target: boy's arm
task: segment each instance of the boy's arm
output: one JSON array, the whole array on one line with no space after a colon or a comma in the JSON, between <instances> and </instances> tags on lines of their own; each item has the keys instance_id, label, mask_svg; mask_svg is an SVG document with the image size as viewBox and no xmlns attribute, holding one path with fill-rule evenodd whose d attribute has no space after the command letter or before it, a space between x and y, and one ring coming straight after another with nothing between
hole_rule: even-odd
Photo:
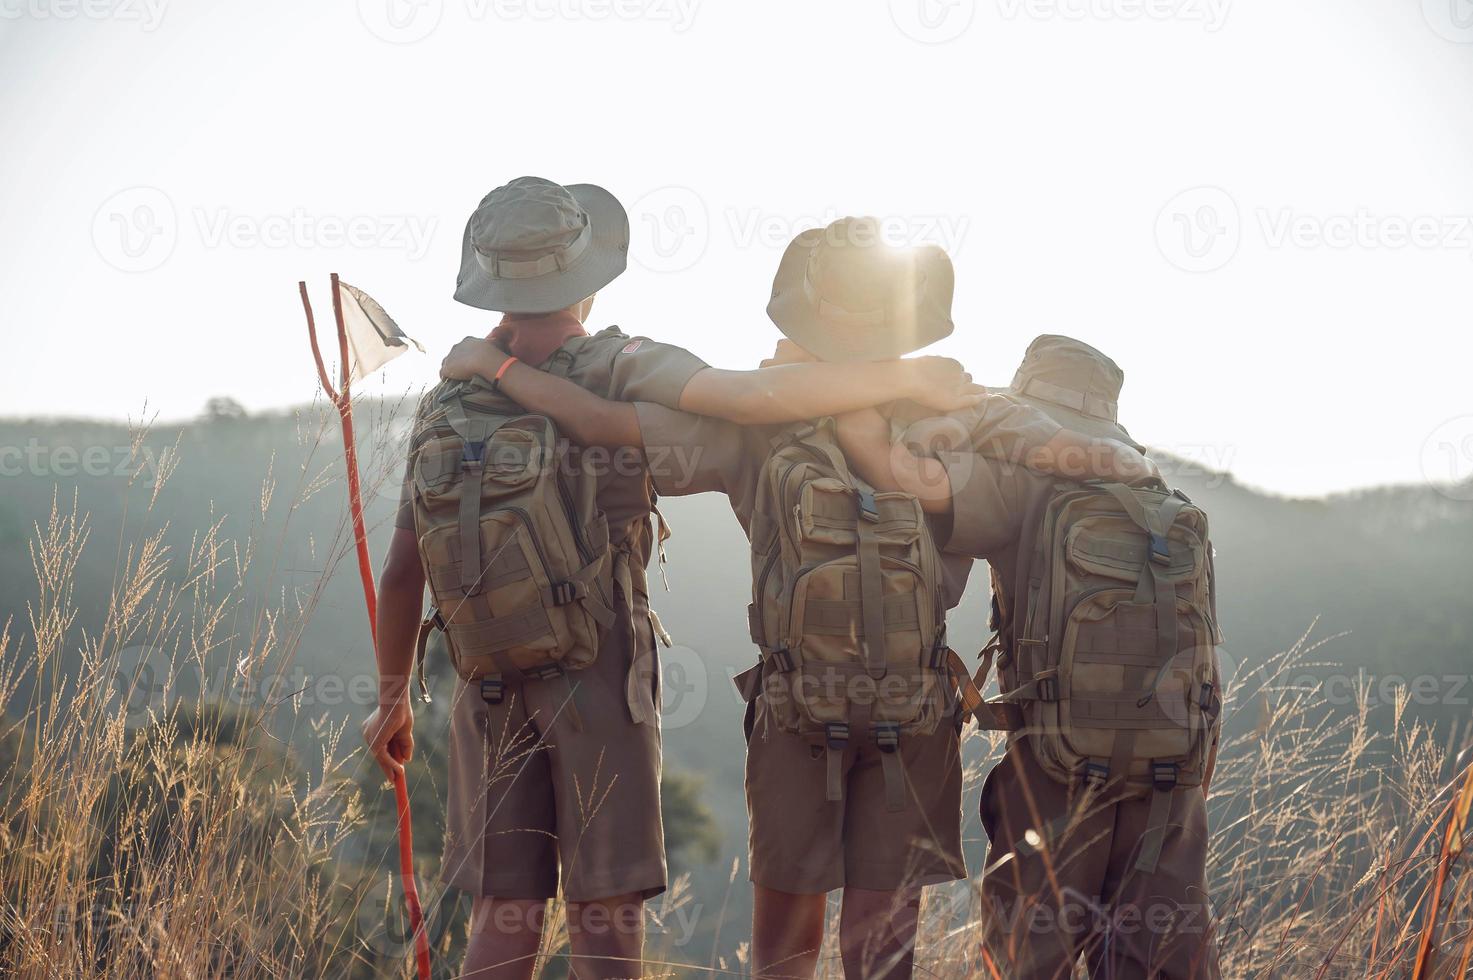
<instances>
[{"instance_id":1,"label":"boy's arm","mask_svg":"<svg viewBox=\"0 0 1473 980\"><path fill-rule=\"evenodd\" d=\"M379 684L378 707L363 725L363 734L372 756L389 778L411 757L413 748L413 717L409 696L409 679L414 666L415 644L422 610L425 581L414 529L396 526L379 583L376 626L376 656Z\"/></svg>"},{"instance_id":2,"label":"boy's arm","mask_svg":"<svg viewBox=\"0 0 1473 980\"><path fill-rule=\"evenodd\" d=\"M595 394L568 380L528 366L518 361L505 368L498 383L504 393L524 408L552 419L562 433L576 444L614 449L625 447L644 448L635 408L632 403L611 401Z\"/></svg>"},{"instance_id":3,"label":"boy's arm","mask_svg":"<svg viewBox=\"0 0 1473 980\"><path fill-rule=\"evenodd\" d=\"M842 450L861 477L877 489L905 491L919 498L926 513L948 514L952 511L954 491L946 466L935 458L915 454L903 443L890 444L889 422L873 409L842 416L837 420L837 431ZM1136 450L1115 440L1092 438L1061 428L1044 445L1033 448L1025 459L1031 469L1072 479L1102 479L1132 482L1156 473L1154 465Z\"/></svg>"},{"instance_id":4,"label":"boy's arm","mask_svg":"<svg viewBox=\"0 0 1473 980\"><path fill-rule=\"evenodd\" d=\"M958 362L947 358L927 357L896 361L841 364L815 362L786 364L750 371L733 371L707 367L696 371L682 387L677 402L666 407L744 424L765 424L791 422L839 414L907 398L941 413L974 406L985 396L981 388L972 384ZM493 379L510 357L486 339L468 337L456 345L441 365L442 378L465 380L473 375ZM512 392L512 385L522 384L533 398L555 393L554 389L532 390L527 378L507 378L514 373L524 374L515 363L500 378L504 390L524 406L543 413L542 405L533 405ZM602 437L587 444L605 444ZM590 409L593 403L583 399L582 404ZM628 425L627 419L613 424Z\"/></svg>"},{"instance_id":5,"label":"boy's arm","mask_svg":"<svg viewBox=\"0 0 1473 980\"><path fill-rule=\"evenodd\" d=\"M925 357L881 362L836 363L816 362L786 364L746 371L706 368L692 377L681 393L678 409L744 424L768 424L792 422L837 415L907 398L941 413L976 405L985 395L980 387L971 384L960 363L948 358Z\"/></svg>"}]
</instances>

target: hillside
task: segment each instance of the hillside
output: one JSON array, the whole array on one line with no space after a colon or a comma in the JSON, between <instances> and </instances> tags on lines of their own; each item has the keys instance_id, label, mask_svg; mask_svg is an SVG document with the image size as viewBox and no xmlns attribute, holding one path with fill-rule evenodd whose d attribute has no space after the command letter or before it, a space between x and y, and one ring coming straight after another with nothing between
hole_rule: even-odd
<instances>
[{"instance_id":1,"label":"hillside","mask_svg":"<svg viewBox=\"0 0 1473 980\"><path fill-rule=\"evenodd\" d=\"M83 609L77 627L97 630L123 553L154 528L177 553L187 553L206 528L218 525L220 538L243 541L247 606L280 604L310 610L294 663L242 690L223 668L208 675L211 698L263 704L285 692L308 692L301 715L282 712L279 732L310 764L314 733L300 719L357 720L368 709L319 682L335 677L347 692L373 675L355 568L343 561L347 540L336 418L318 408L248 418L223 401L209 416L188 424L156 427L140 442L122 425L80 421L0 422L0 446L8 446L0 517L0 614L23 625L35 588L27 542L54 505L90 514L91 539L74 584ZM1473 562L1473 509L1426 487L1392 487L1318 500L1289 500L1253 491L1228 477L1163 459L1172 481L1205 507L1214 522L1226 656L1239 674L1250 672L1295 641L1318 616L1318 636L1344 633L1323 654L1344 667L1318 669L1351 679L1360 670L1379 678L1431 678L1414 695L1410 713L1433 721L1464 717L1473 690L1455 681L1473 646ZM656 585L654 603L678 645L664 656L665 734L669 767L674 774L698 773L700 801L714 816L721 837L679 855L675 867L692 872L694 900L708 910L724 906L733 863L745 850L739 703L728 678L751 661L743 610L749 585L744 540L722 497L667 500L663 505L675 533L669 545L669 594ZM364 403L359 412L374 554L382 554L397 495L405 404ZM950 626L953 644L964 650L985 640L986 574L979 568ZM689 954L702 958L717 928L740 935L748 908L745 888L732 888L724 924L709 915L697 925ZM356 848L360 858L382 853L391 827L384 797L368 794L370 832ZM435 779L417 785L425 837L433 841ZM419 738L433 742L445 721L435 705L423 714ZM980 861L980 829L968 826L969 861ZM154 476L169 476L155 496ZM435 664L442 682L449 668Z\"/></svg>"}]
</instances>

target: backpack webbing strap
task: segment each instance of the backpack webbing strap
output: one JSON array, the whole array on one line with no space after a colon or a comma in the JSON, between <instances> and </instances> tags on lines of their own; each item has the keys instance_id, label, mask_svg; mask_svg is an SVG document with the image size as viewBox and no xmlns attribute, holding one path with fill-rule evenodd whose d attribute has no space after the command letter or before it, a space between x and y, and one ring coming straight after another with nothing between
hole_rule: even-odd
<instances>
[{"instance_id":1,"label":"backpack webbing strap","mask_svg":"<svg viewBox=\"0 0 1473 980\"><path fill-rule=\"evenodd\" d=\"M883 572L880 559L880 546L875 530L879 517L874 495L865 489L858 492L859 510L856 525L860 594L866 673L876 681L887 674L887 639L885 629L883 585Z\"/></svg>"},{"instance_id":2,"label":"backpack webbing strap","mask_svg":"<svg viewBox=\"0 0 1473 980\"><path fill-rule=\"evenodd\" d=\"M1150 543L1134 597L1137 603L1151 603L1155 609L1158 672L1153 679L1141 665L1124 665L1121 687L1124 691L1138 690L1142 692L1135 706L1142 710L1155 696L1162 672L1166 671L1177 654L1178 626L1177 596L1175 585L1164 580L1157 567L1170 564L1168 536L1186 502L1179 496L1169 496L1153 514L1127 486L1117 483L1103 485L1102 489L1111 494L1136 524L1147 533ZM1114 735L1109 765L1109 776L1121 780L1127 778L1138 738L1138 729L1118 729ZM1156 799L1164 794L1153 793L1153 817L1157 806ZM1153 870L1160 851L1159 842L1156 849L1157 856L1150 863ZM1143 842L1142 862L1146 857L1147 844Z\"/></svg>"},{"instance_id":3,"label":"backpack webbing strap","mask_svg":"<svg viewBox=\"0 0 1473 980\"><path fill-rule=\"evenodd\" d=\"M480 514L486 443L511 418L491 418L467 415L462 399L455 396L445 403L444 412L446 421L463 442L461 461L462 479L459 518L461 565L461 589L467 596L478 592L483 571L481 564Z\"/></svg>"},{"instance_id":4,"label":"backpack webbing strap","mask_svg":"<svg viewBox=\"0 0 1473 980\"><path fill-rule=\"evenodd\" d=\"M421 699L426 704L431 703L431 698L425 675L425 664L428 639L435 628L444 629L443 621L437 609L432 609L418 627L415 649L415 671Z\"/></svg>"},{"instance_id":5,"label":"backpack webbing strap","mask_svg":"<svg viewBox=\"0 0 1473 980\"><path fill-rule=\"evenodd\" d=\"M953 680L960 691L961 718L974 718L981 730L1013 732L1022 730L1024 726L1023 715L1018 705L1000 701L986 701L981 692L985 686L997 646L994 641L982 653L983 661L974 678L969 674L966 664L954 650L947 648L947 660Z\"/></svg>"},{"instance_id":6,"label":"backpack webbing strap","mask_svg":"<svg viewBox=\"0 0 1473 980\"><path fill-rule=\"evenodd\" d=\"M1141 850L1133 869L1145 874L1152 874L1157 870L1164 842L1173 794L1177 784L1177 766L1172 763L1152 763L1153 783L1146 830L1141 839Z\"/></svg>"},{"instance_id":7,"label":"backpack webbing strap","mask_svg":"<svg viewBox=\"0 0 1473 980\"><path fill-rule=\"evenodd\" d=\"M463 475L459 511L459 522L461 565L461 591L469 596L477 592L481 575L481 543L479 526L484 455L484 439L476 443L467 442L463 450L461 464Z\"/></svg>"},{"instance_id":8,"label":"backpack webbing strap","mask_svg":"<svg viewBox=\"0 0 1473 980\"><path fill-rule=\"evenodd\" d=\"M905 810L907 801L903 763L899 751L899 726L892 724L875 724L873 728L875 741L879 750L885 791L887 810L891 812L899 812Z\"/></svg>"},{"instance_id":9,"label":"backpack webbing strap","mask_svg":"<svg viewBox=\"0 0 1473 980\"><path fill-rule=\"evenodd\" d=\"M634 620L634 591L630 552L625 547L613 549L615 587L622 594L623 610L627 618L627 637L630 653L630 664L626 677L626 703L634 724L650 723L657 717L658 705L651 706L648 688L653 678L646 670L659 668L649 666L654 656L654 649L642 649Z\"/></svg>"},{"instance_id":10,"label":"backpack webbing strap","mask_svg":"<svg viewBox=\"0 0 1473 980\"><path fill-rule=\"evenodd\" d=\"M840 802L843 797L843 758L848 746L850 727L847 723L828 723L825 727L823 744L826 756L826 800L830 802Z\"/></svg>"},{"instance_id":11,"label":"backpack webbing strap","mask_svg":"<svg viewBox=\"0 0 1473 980\"><path fill-rule=\"evenodd\" d=\"M606 630L612 628L616 620L616 613L601 601L590 587L598 578L609 556L607 552L582 568L570 578L552 585L543 601L556 607L578 601L593 619Z\"/></svg>"}]
</instances>

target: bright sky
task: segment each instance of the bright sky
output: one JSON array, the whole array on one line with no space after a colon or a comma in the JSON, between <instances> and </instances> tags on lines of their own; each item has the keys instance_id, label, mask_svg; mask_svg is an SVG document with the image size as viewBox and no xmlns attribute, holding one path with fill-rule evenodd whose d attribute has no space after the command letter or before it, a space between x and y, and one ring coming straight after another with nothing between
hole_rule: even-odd
<instances>
[{"instance_id":1,"label":"bright sky","mask_svg":"<svg viewBox=\"0 0 1473 980\"><path fill-rule=\"evenodd\" d=\"M848 213L882 216L900 240L946 244L957 263L956 335L932 350L960 357L982 381L1004 384L1033 334L1070 332L1110 352L1128 372L1121 416L1139 439L1230 469L1257 487L1301 494L1473 473L1473 399L1469 285L1473 278L1473 0L335 0L331 3L138 0L0 0L0 325L9 350L0 380L0 415L138 415L145 401L167 419L194 415L211 395L231 395L253 410L307 400L315 386L295 285L307 278L325 318L329 271L371 292L432 354L401 358L373 383L394 394L427 382L448 343L491 326L487 315L451 302L464 219L487 189L523 173L605 184L631 209L632 268L602 295L594 320L686 345L720 367L752 366L777 337L762 311L781 249L796 231Z\"/></svg>"}]
</instances>

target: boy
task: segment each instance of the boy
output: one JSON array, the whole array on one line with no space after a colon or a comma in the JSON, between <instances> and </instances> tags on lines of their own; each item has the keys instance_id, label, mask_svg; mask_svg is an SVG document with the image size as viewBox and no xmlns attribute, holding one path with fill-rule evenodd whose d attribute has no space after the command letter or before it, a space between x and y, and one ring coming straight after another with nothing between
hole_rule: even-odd
<instances>
[{"instance_id":1,"label":"boy","mask_svg":"<svg viewBox=\"0 0 1473 980\"><path fill-rule=\"evenodd\" d=\"M884 784L873 748L859 740L844 757L846 791L840 804L825 800L824 762L811 754L809 741L771 725L767 698L759 695L749 707L747 789L751 829L751 877L755 886L753 967L757 976L812 976L821 943L826 892L844 888L841 946L849 976L908 976L921 886L966 876L960 852L960 769L955 726L944 722L933 735L901 741L910 804L896 813L886 805ZM894 357L950 334L951 266L941 249L892 250L882 247L872 221L845 218L826 229L801 234L789 247L778 273L769 314L787 337L764 367L782 371L798 362L815 363L814 351L859 368L866 358ZM752 534L758 478L771 449L768 429L737 426L648 404L612 405L548 377L511 371L504 378L519 385L507 393L529 410L551 416L570 439L589 445L642 447L647 451L658 491L666 495L716 490L725 491L744 530ZM1002 452L1035 451L1035 458L1094 455L1103 477L1130 468L1135 451L1067 433L1037 410L992 398L966 417L967 430ZM443 370L450 377L500 372L503 356L482 342L466 341L452 353ZM955 558L942 569L946 604L959 601L970 560ZM671 448L695 467L678 473L657 463ZM928 415L912 406L897 409L904 418Z\"/></svg>"},{"instance_id":2,"label":"boy","mask_svg":"<svg viewBox=\"0 0 1473 980\"><path fill-rule=\"evenodd\" d=\"M639 975L643 930L641 903L666 885L659 801L660 743L653 687L654 638L644 572L653 545L650 478L641 465L597 473L597 505L607 518L616 571L615 620L592 665L568 675L570 684L511 677L505 697L493 702L461 682L452 709L444 880L475 895L464 973L481 978L529 978L538 950L546 901L561 890L567 901L573 969L582 980ZM582 390L615 399L639 399L745 422L769 423L864 407L900 397L918 398L941 410L972 404L978 397L955 363L940 358L860 365L802 365L774 373L713 370L687 351L607 329L592 337L583 330L596 293L624 270L629 238L626 213L612 194L592 185L566 186L527 176L488 193L467 224L456 301L506 314L491 336L513 355L491 374L515 398L518 378L545 364ZM363 727L370 751L387 774L411 757L413 720L407 690L425 584L415 525L415 457L428 421L440 409L438 387L421 400L396 528L381 578L377 629L381 703ZM576 712L570 710L572 685L578 691Z\"/></svg>"},{"instance_id":3,"label":"boy","mask_svg":"<svg viewBox=\"0 0 1473 980\"><path fill-rule=\"evenodd\" d=\"M1150 800L1058 782L1043 771L1022 731L1011 736L1005 758L991 771L982 792L981 814L991 845L981 886L988 948L1005 975L1026 980L1071 976L1075 961L1084 953L1092 977L1181 979L1219 976L1205 869L1208 836L1205 801L1212 760L1209 756L1202 786L1172 790L1159 857L1149 872L1136 865L1152 822ZM1055 481L1024 469L1000 470L975 455L976 446L960 431L923 421L892 447L890 424L877 413L868 410L839 420L839 439L854 468L878 488L901 489L919 496L927 512L951 518L946 550L987 560L992 569L995 609L1010 609L1020 561L1018 542L1025 521L1053 494ZM1114 412L1124 374L1112 360L1090 346L1067 337L1041 336L1032 343L1006 396L1015 403L1035 406L1068 428L1135 445ZM926 446L941 459L915 454L909 445Z\"/></svg>"}]
</instances>

